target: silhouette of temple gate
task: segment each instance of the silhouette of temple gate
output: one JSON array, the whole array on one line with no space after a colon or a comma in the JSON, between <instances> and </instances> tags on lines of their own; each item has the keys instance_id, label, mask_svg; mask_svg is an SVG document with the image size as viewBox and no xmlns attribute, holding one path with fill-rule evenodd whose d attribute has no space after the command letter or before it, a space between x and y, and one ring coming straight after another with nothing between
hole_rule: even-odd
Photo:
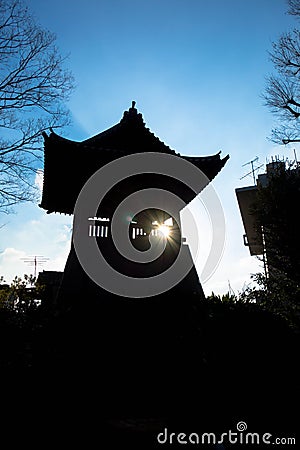
<instances>
[{"instance_id":1,"label":"silhouette of temple gate","mask_svg":"<svg viewBox=\"0 0 300 450\"><path fill-rule=\"evenodd\" d=\"M136 299L112 293L93 282L82 267L72 243L57 301L57 308L65 318L62 329L67 364L87 367L93 371L96 366L95 351L100 354L103 368L101 375L113 389L115 398L124 396L129 384L135 391L145 378L163 385L174 370L174 361L193 353L199 344L199 319L197 311L198 305L204 295L196 270L192 263L188 274L170 289L157 295ZM51 213L73 214L75 205L83 186L97 170L124 156L150 152L175 156L194 165L205 174L209 183L220 171L230 156L221 159L220 153L210 156L194 157L181 155L172 150L149 130L132 102L132 107L125 111L123 117L119 123L95 136L81 142L77 142L63 138L51 130L50 136L44 133L44 170L43 193L40 207ZM196 196L195 192L179 180L159 173L140 173L116 183L102 200L96 214L92 210L86 218L83 231L88 239L96 239L98 247L108 263L117 271L130 277L143 278L151 277L171 267L177 257L182 241L179 211L175 218L162 208L148 208L133 216L129 212L124 219L124 227L127 226L131 245L142 252L149 248L149 239L164 239L165 250L154 262L142 263L128 260L116 250L111 233L111 223L115 211L122 201L138 191L153 188L173 193L187 204ZM118 373L122 373L122 380L128 384L126 389L116 388ZM188 246L184 245L185 259L191 259ZM140 395L130 396L140 402Z\"/></svg>"}]
</instances>

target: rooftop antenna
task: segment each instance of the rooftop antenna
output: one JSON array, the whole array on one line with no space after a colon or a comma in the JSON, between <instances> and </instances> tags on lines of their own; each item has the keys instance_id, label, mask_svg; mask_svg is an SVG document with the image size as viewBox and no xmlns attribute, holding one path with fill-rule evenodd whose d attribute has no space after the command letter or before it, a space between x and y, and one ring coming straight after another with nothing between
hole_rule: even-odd
<instances>
[{"instance_id":1,"label":"rooftop antenna","mask_svg":"<svg viewBox=\"0 0 300 450\"><path fill-rule=\"evenodd\" d=\"M258 170L264 165L262 163L261 166L256 166L255 168L254 163L258 161L259 158L256 156L254 159L242 165L242 167L243 167L250 164L251 166L251 171L246 174L242 177L239 179L241 180L247 176L248 176L252 175L253 179L254 185L256 184L255 173Z\"/></svg>"},{"instance_id":2,"label":"rooftop antenna","mask_svg":"<svg viewBox=\"0 0 300 450\"><path fill-rule=\"evenodd\" d=\"M22 261L32 267L34 267L34 278L36 278L37 273L37 269L39 265L42 265L46 263L50 259L43 256L27 256L29 257L21 258Z\"/></svg>"}]
</instances>

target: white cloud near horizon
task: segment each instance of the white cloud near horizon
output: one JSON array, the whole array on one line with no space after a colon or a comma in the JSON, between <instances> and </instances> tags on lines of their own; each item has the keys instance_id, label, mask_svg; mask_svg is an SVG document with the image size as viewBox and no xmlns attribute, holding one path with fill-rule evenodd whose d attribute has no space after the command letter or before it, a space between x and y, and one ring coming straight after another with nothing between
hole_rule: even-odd
<instances>
[{"instance_id":1,"label":"white cloud near horizon","mask_svg":"<svg viewBox=\"0 0 300 450\"><path fill-rule=\"evenodd\" d=\"M72 218L69 216L65 216L56 214L48 215L37 208L28 206L28 213L24 207L24 210L20 215L12 216L9 223L2 228L0 255L0 273L8 283L17 275L22 277L25 274L33 273L34 268L25 263L21 258L33 258L36 256L41 256L48 259L46 263L38 267L38 271L47 270L55 270L60 271L64 270L65 263L70 249Z\"/></svg>"}]
</instances>

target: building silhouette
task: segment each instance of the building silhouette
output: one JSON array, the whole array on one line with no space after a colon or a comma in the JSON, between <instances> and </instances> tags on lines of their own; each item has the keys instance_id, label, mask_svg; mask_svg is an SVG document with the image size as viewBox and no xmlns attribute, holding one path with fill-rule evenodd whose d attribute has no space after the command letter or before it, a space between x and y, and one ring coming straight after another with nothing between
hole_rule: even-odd
<instances>
[{"instance_id":1,"label":"building silhouette","mask_svg":"<svg viewBox=\"0 0 300 450\"><path fill-rule=\"evenodd\" d=\"M67 214L73 214L76 201L81 190L89 178L101 167L124 156L151 152L175 156L192 164L203 172L207 181L203 182L201 188L216 176L228 160L228 155L221 160L220 153L211 156L195 157L179 155L156 137L145 125L142 115L138 113L134 101L132 107L126 111L118 124L82 142L76 142L63 138L52 131L49 136L44 133L45 145L43 193L40 206L49 213L56 212ZM86 232L91 237L96 237L102 253L114 268L130 276L144 277L153 275L170 266L176 258L182 241L179 210L176 219L163 210L154 208L139 213L138 217L130 217L130 240L137 249L143 250L147 248L149 236L157 234L160 225L171 223L172 246L167 239L166 250L155 264L137 264L124 259L116 250L111 238L110 221L118 205L131 194L144 189L154 188L173 193L179 197L187 204L196 196L195 192L179 180L156 173L142 173L121 181L112 187L101 203L97 217L86 217ZM64 297L76 295L81 289L85 292L90 290L95 294L91 283L80 268L72 245L71 251L66 266L62 287ZM203 293L194 267L178 287L179 291ZM186 252L187 258L191 258L187 247ZM101 292L102 297L106 294Z\"/></svg>"},{"instance_id":2,"label":"building silhouette","mask_svg":"<svg viewBox=\"0 0 300 450\"><path fill-rule=\"evenodd\" d=\"M108 386L105 393L106 405L131 405L138 408L156 404L168 398L168 381L172 375L178 380L182 374L177 362L181 358L190 359L189 376L197 377L193 367L197 364L199 352L199 303L204 295L189 249L182 238L179 210L172 216L161 207L142 208L135 216L126 215L124 225L128 227L131 244L139 251L147 250L150 238L160 238L163 226L171 238L166 240L164 250L155 261L140 263L126 259L116 249L113 241L111 224L115 210L124 199L137 192L153 188L161 190L160 206L164 200L164 192L171 192L187 204L221 171L229 157L221 158L219 153L209 156L184 156L171 149L149 130L133 102L131 107L116 125L82 142L76 142L62 137L51 131L50 135L44 134L44 175L42 200L40 206L49 213L73 214L77 199L84 185L97 170L122 157L137 154L171 155L191 164L204 174L203 182L197 193L176 178L162 175L157 167L157 173L139 173L116 183L102 200L97 211L89 211L83 221L82 229L85 239L96 240L98 247L110 266L129 277L146 279L169 269L177 258L182 247L184 263L189 263L191 268L182 280L164 292L138 299L116 294L95 283L84 270L78 258L73 241L70 251L57 299L57 306L61 319L54 332L64 357L60 360L69 373L80 368L95 376L101 371L102 386ZM154 396L144 387L150 382L158 391ZM121 372L122 382L118 379Z\"/></svg>"},{"instance_id":3,"label":"building silhouette","mask_svg":"<svg viewBox=\"0 0 300 450\"><path fill-rule=\"evenodd\" d=\"M235 190L245 232L244 237L244 243L249 249L250 255L262 256L264 263L265 273L267 277L272 274L276 277L280 273L286 273L290 279L299 279L299 241L298 236L299 220L296 212L300 197L300 179L299 162L282 161L276 158L267 164L265 173L258 175L255 185L243 187Z\"/></svg>"}]
</instances>

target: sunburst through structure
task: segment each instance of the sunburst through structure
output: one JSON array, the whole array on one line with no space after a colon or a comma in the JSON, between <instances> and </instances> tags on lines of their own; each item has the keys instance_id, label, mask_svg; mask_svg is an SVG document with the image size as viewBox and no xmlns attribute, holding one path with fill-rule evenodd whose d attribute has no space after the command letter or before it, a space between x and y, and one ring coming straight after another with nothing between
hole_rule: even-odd
<instances>
[{"instance_id":1,"label":"sunburst through structure","mask_svg":"<svg viewBox=\"0 0 300 450\"><path fill-rule=\"evenodd\" d=\"M161 233L162 234L164 238L168 238L170 234L170 228L166 225L162 224L164 225L160 225L158 228L159 233Z\"/></svg>"}]
</instances>

